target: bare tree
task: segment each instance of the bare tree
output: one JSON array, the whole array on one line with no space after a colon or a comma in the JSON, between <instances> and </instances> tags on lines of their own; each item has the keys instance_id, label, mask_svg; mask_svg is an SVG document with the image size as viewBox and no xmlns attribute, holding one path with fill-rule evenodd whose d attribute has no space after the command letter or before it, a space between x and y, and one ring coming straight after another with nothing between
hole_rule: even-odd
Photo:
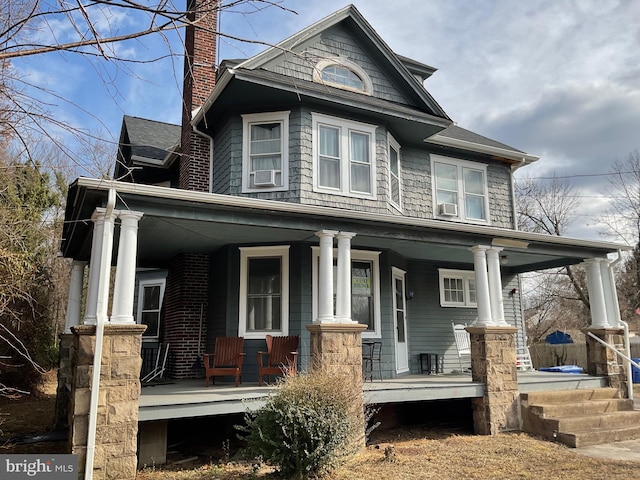
<instances>
[{"instance_id":1,"label":"bare tree","mask_svg":"<svg viewBox=\"0 0 640 480\"><path fill-rule=\"evenodd\" d=\"M516 183L518 226L521 230L543 233L559 236L563 235L575 219L575 212L579 210L580 203L577 190L565 180L554 178L548 181L536 180L525 178ZM588 310L589 302L585 286L580 274L576 273L577 267L566 266L559 270L565 274L574 289L563 293L565 300L579 300Z\"/></svg>"},{"instance_id":2,"label":"bare tree","mask_svg":"<svg viewBox=\"0 0 640 480\"><path fill-rule=\"evenodd\" d=\"M80 149L86 150L94 135L51 114L51 107L62 104L82 110L84 114L93 117L97 124L102 124L100 118L61 95L20 75L11 62L18 59L57 52L61 54L83 56L100 73L105 64L125 75L136 75L131 67L135 64L155 62L162 59L183 59L184 48L178 34L184 27L209 28L203 19L224 11L245 16L263 11L272 7L291 12L282 4L282 0L172 0L38 0L3 0L0 4L0 139L7 138L18 142L25 151L30 148L29 140L38 135L48 138L62 153L69 163L81 169L87 165L78 161L78 151L69 145L80 145ZM161 38L164 49L147 49L142 43L146 37ZM248 43L267 43L236 37L217 30L217 36ZM95 176L102 176L105 170L94 164L91 173ZM103 84L111 84L111 78L103 78ZM65 141L55 132L64 132ZM200 16L192 15L196 7ZM112 139L113 152L117 147ZM125 46L136 48L119 48Z\"/></svg>"},{"instance_id":3,"label":"bare tree","mask_svg":"<svg viewBox=\"0 0 640 480\"><path fill-rule=\"evenodd\" d=\"M603 233L633 247L630 257L625 258L618 276L618 290L620 299L621 313L623 319L640 327L640 323L638 314L640 306L640 152L636 151L630 153L625 160L614 162L606 193L610 200L610 207L599 220L607 227Z\"/></svg>"}]
</instances>

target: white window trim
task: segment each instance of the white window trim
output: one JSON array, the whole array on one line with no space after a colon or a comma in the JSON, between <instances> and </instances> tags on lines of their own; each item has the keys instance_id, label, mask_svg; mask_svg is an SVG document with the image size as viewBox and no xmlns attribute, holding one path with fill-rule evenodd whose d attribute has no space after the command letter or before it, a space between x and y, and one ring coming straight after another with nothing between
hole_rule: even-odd
<instances>
[{"instance_id":1,"label":"white window trim","mask_svg":"<svg viewBox=\"0 0 640 480\"><path fill-rule=\"evenodd\" d=\"M313 166L313 191L356 198L376 199L376 139L375 134L377 126L373 125L362 123L312 112L312 144ZM341 129L340 174L340 188L323 187L319 185L319 125ZM370 177L371 193L351 191L350 171L349 144L349 135L344 135L344 131L348 132L353 131L369 135L370 169Z\"/></svg>"},{"instance_id":2,"label":"white window trim","mask_svg":"<svg viewBox=\"0 0 640 480\"><path fill-rule=\"evenodd\" d=\"M401 154L401 148L399 144L389 132L388 137L388 169L389 173L388 178L388 183L390 204L400 212L402 212L402 200L403 196L402 179ZM396 203L393 198L392 185L391 158L390 151L392 148L397 151L398 161L398 173L399 195L399 203Z\"/></svg>"},{"instance_id":3,"label":"white window trim","mask_svg":"<svg viewBox=\"0 0 640 480\"><path fill-rule=\"evenodd\" d=\"M166 278L156 278L152 279L139 280L138 290L137 305L136 324L142 324L142 321L144 288L149 286L160 285L159 311L158 324L158 335L152 336L143 336L143 341L156 341L160 338L161 322L162 321L161 314L163 305L164 295L166 284Z\"/></svg>"},{"instance_id":4,"label":"white window trim","mask_svg":"<svg viewBox=\"0 0 640 480\"><path fill-rule=\"evenodd\" d=\"M435 154L431 154L432 192L432 196L433 212L434 218L460 222L480 224L486 225L490 224L489 197L487 170L487 165L483 163L467 161ZM440 215L438 210L435 168L435 163L440 163L455 166L458 170L458 201L457 205L458 211L458 217L444 215ZM462 169L464 168L482 171L484 176L484 196L485 220L469 218L466 218L464 192L464 186L462 176Z\"/></svg>"},{"instance_id":5,"label":"white window trim","mask_svg":"<svg viewBox=\"0 0 640 480\"><path fill-rule=\"evenodd\" d=\"M380 251L351 250L351 261L371 261L372 265L372 287L374 295L373 309L374 323L374 331L365 331L361 334L363 338L381 338L381 319L380 296L380 274L379 259ZM318 268L320 249L318 246L312 246L312 319L318 318ZM337 258L337 249L333 249L333 259Z\"/></svg>"},{"instance_id":6,"label":"white window trim","mask_svg":"<svg viewBox=\"0 0 640 480\"><path fill-rule=\"evenodd\" d=\"M439 269L439 282L440 304L443 307L473 308L477 308L477 303L470 300L469 280L475 281L475 272L467 270L443 269ZM465 303L446 301L445 296L444 282L445 278L454 279L459 279L463 280L463 284L465 300Z\"/></svg>"},{"instance_id":7,"label":"white window trim","mask_svg":"<svg viewBox=\"0 0 640 480\"><path fill-rule=\"evenodd\" d=\"M261 192L288 191L289 155L289 121L290 111L273 112L242 115L243 123L242 172L242 193ZM281 141L282 159L281 163L282 173L282 186L268 187L258 187L250 188L250 169L250 125L256 123L262 124L267 123L278 123L282 123L281 136Z\"/></svg>"},{"instance_id":8,"label":"white window trim","mask_svg":"<svg viewBox=\"0 0 640 480\"><path fill-rule=\"evenodd\" d=\"M314 68L313 73L313 81L319 83L341 89L369 95L373 95L373 84L368 74L357 64L343 57L336 57L334 58L324 59L318 62ZM346 68L354 73L362 80L364 89L360 89L325 80L322 77L323 70L327 67L334 66L334 65Z\"/></svg>"},{"instance_id":9,"label":"white window trim","mask_svg":"<svg viewBox=\"0 0 640 480\"><path fill-rule=\"evenodd\" d=\"M239 319L239 327L238 325L239 336L249 339L265 339L267 335L288 335L289 326L289 245L283 246L239 247L240 253ZM247 302L248 260L251 258L260 258L263 257L281 257L281 312L282 316L281 321L281 329L275 330L254 332L246 330Z\"/></svg>"}]
</instances>

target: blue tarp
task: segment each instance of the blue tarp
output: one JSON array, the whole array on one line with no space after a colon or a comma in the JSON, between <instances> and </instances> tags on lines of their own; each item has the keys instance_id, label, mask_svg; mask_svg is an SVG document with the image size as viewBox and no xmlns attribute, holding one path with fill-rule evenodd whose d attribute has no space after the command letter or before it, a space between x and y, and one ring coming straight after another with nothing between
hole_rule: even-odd
<instances>
[{"instance_id":1,"label":"blue tarp","mask_svg":"<svg viewBox=\"0 0 640 480\"><path fill-rule=\"evenodd\" d=\"M574 343L570 335L564 332L558 330L546 336L545 342L549 344L567 344Z\"/></svg>"}]
</instances>

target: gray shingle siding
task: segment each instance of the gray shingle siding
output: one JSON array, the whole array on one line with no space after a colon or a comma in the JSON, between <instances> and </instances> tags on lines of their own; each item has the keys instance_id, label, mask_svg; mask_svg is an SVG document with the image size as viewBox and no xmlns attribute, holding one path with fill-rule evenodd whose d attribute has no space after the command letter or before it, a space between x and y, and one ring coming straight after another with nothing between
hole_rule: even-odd
<instances>
[{"instance_id":1,"label":"gray shingle siding","mask_svg":"<svg viewBox=\"0 0 640 480\"><path fill-rule=\"evenodd\" d=\"M357 64L366 72L372 83L374 97L402 104L409 104L407 100L396 87L392 84L371 55L360 47L348 31L341 26L335 26L309 41L305 42L303 46L296 49L297 54L287 54L279 57L277 62L270 63L265 68L272 72L312 82L314 68L319 61L341 56Z\"/></svg>"},{"instance_id":2,"label":"gray shingle siding","mask_svg":"<svg viewBox=\"0 0 640 480\"><path fill-rule=\"evenodd\" d=\"M262 192L242 193L242 118L237 114L216 131L213 184L215 193L228 193L234 195L326 206L420 218L433 218L431 163L429 151L410 146L401 146L402 213L390 204L387 130L380 125L375 131L376 199L359 198L313 191L312 109L304 107L292 109L289 119L289 190L280 192ZM487 172L491 226L513 228L511 185L511 174L508 165L495 161L485 161ZM337 111L320 113L356 121L363 121L362 118L345 117Z\"/></svg>"}]
</instances>

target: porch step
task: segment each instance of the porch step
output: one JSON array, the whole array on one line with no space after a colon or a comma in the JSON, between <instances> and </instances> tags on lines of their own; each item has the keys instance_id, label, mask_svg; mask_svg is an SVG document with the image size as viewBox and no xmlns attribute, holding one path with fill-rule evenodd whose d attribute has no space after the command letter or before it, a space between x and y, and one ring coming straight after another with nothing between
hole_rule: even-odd
<instances>
[{"instance_id":1,"label":"porch step","mask_svg":"<svg viewBox=\"0 0 640 480\"><path fill-rule=\"evenodd\" d=\"M598 388L537 392L521 394L521 408L524 431L542 436L547 439L559 441L573 448L631 439L640 437L640 411L634 409L632 400L616 398L619 392L612 388Z\"/></svg>"}]
</instances>

